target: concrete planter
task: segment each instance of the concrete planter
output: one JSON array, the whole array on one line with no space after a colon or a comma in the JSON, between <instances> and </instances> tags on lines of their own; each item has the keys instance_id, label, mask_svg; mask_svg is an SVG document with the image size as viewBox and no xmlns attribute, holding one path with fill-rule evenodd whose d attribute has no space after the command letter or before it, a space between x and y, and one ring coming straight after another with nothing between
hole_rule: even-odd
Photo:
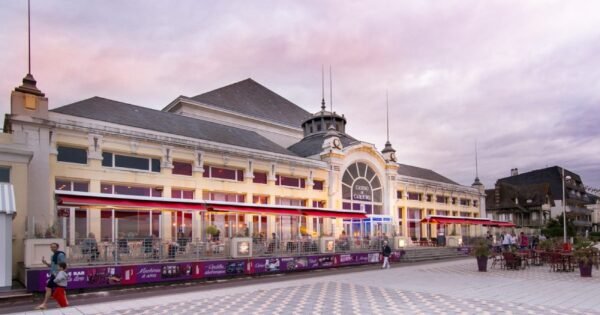
<instances>
[{"instance_id":1,"label":"concrete planter","mask_svg":"<svg viewBox=\"0 0 600 315\"><path fill-rule=\"evenodd\" d=\"M453 247L458 247L462 245L462 236L447 236L446 239L446 246Z\"/></svg>"},{"instance_id":2,"label":"concrete planter","mask_svg":"<svg viewBox=\"0 0 600 315\"><path fill-rule=\"evenodd\" d=\"M487 272L487 267L488 257L486 256L478 256L477 258L476 256L478 267L478 271L481 272Z\"/></svg>"},{"instance_id":3,"label":"concrete planter","mask_svg":"<svg viewBox=\"0 0 600 315\"><path fill-rule=\"evenodd\" d=\"M65 247L65 240L57 238L50 238L46 239L25 239L25 268L46 267L42 262L42 256L49 262L53 254L49 246L53 243L59 244L59 250L67 253L67 263L68 261L68 254Z\"/></svg>"},{"instance_id":4,"label":"concrete planter","mask_svg":"<svg viewBox=\"0 0 600 315\"><path fill-rule=\"evenodd\" d=\"M319 252L325 254L335 253L335 238L333 237L322 237L320 238L319 239Z\"/></svg>"},{"instance_id":5,"label":"concrete planter","mask_svg":"<svg viewBox=\"0 0 600 315\"><path fill-rule=\"evenodd\" d=\"M231 239L231 247L230 251L231 257L236 258L246 258L252 256L252 239L248 237L236 237Z\"/></svg>"},{"instance_id":6,"label":"concrete planter","mask_svg":"<svg viewBox=\"0 0 600 315\"><path fill-rule=\"evenodd\" d=\"M410 239L407 237L400 236L396 236L393 240L393 244L391 244L391 247L395 250L403 249L407 247L410 243Z\"/></svg>"}]
</instances>

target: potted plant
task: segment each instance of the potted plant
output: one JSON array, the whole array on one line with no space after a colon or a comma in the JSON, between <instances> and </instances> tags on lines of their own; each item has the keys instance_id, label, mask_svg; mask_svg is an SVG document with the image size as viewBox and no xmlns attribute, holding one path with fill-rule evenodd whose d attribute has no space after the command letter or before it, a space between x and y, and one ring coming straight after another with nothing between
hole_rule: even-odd
<instances>
[{"instance_id":1,"label":"potted plant","mask_svg":"<svg viewBox=\"0 0 600 315\"><path fill-rule=\"evenodd\" d=\"M582 241L575 244L575 249L573 252L574 260L578 263L581 277L592 277L592 267L599 268L598 256L599 252L598 248L594 247L592 242L588 241Z\"/></svg>"},{"instance_id":2,"label":"potted plant","mask_svg":"<svg viewBox=\"0 0 600 315\"><path fill-rule=\"evenodd\" d=\"M490 253L490 248L485 238L480 238L476 239L472 248L471 255L475 256L477 260L478 266L478 272L487 272L487 263Z\"/></svg>"},{"instance_id":3,"label":"potted plant","mask_svg":"<svg viewBox=\"0 0 600 315\"><path fill-rule=\"evenodd\" d=\"M216 238L220 233L217 227L213 225L211 225L206 228L206 233L211 236L211 239L213 240L217 239Z\"/></svg>"}]
</instances>

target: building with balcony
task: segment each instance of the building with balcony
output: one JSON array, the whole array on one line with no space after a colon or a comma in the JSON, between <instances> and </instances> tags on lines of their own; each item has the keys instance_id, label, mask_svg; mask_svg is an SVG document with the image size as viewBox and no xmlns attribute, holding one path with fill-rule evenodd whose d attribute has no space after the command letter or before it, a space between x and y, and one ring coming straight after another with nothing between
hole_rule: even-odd
<instances>
[{"instance_id":1,"label":"building with balcony","mask_svg":"<svg viewBox=\"0 0 600 315\"><path fill-rule=\"evenodd\" d=\"M492 214L495 219L508 219L519 227L538 230L545 225L545 221L550 217L555 218L563 213L563 188L562 167L556 166L547 168L541 169L519 174L517 169L511 170L511 176L498 179L494 189L486 190L486 207L488 214ZM565 169L565 197L567 217L574 223L578 232L583 234L586 230L591 232L592 222L592 211L586 206L594 203L594 197L586 192L583 182L579 175Z\"/></svg>"}]
</instances>

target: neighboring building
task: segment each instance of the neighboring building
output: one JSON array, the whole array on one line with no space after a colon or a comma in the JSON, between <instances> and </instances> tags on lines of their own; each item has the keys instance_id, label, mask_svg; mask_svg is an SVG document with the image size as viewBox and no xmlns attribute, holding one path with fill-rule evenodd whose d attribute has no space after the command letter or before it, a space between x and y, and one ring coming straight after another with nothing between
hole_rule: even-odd
<instances>
[{"instance_id":1,"label":"neighboring building","mask_svg":"<svg viewBox=\"0 0 600 315\"><path fill-rule=\"evenodd\" d=\"M529 234L539 233L541 228L545 225L550 217L550 209L555 206L549 183L521 185L514 185L504 182L498 181L494 189L486 190L486 210L489 217L496 220L512 222L523 231Z\"/></svg>"},{"instance_id":2,"label":"neighboring building","mask_svg":"<svg viewBox=\"0 0 600 315\"><path fill-rule=\"evenodd\" d=\"M562 168L557 166L541 169L519 174L517 169L511 170L511 176L497 180L495 189L487 191L486 207L488 212L493 214L495 219L503 219L511 221L519 227L539 229L549 217L555 218L563 213L563 191ZM587 194L582 181L579 175L565 169L565 176L566 212L568 218L572 219L577 231L582 234L592 229L592 212L585 206L593 203L593 197Z\"/></svg>"},{"instance_id":3,"label":"neighboring building","mask_svg":"<svg viewBox=\"0 0 600 315\"><path fill-rule=\"evenodd\" d=\"M324 100L320 111L311 114L261 85L249 79L191 98L180 96L162 111L96 97L48 110L48 99L37 88L32 76L28 75L21 86L11 93L11 114L6 116L2 138L2 164L17 192L18 215L14 222L15 264L23 261L23 240L57 232L70 245L77 244L91 232L98 241L113 242L120 237L139 238L151 235L168 241L183 237L206 239L205 227L215 225L225 239L237 235L247 227L251 235L277 235L277 239L294 239L302 235L339 235L343 230L355 237L397 234L417 239L435 236L443 229L435 224L423 224L420 220L429 215L477 217L484 212L483 185L463 186L430 170L397 163L394 150L388 140L383 151L347 134L345 116L325 111ZM451 227L459 234L473 233L475 228L457 225Z\"/></svg>"}]
</instances>

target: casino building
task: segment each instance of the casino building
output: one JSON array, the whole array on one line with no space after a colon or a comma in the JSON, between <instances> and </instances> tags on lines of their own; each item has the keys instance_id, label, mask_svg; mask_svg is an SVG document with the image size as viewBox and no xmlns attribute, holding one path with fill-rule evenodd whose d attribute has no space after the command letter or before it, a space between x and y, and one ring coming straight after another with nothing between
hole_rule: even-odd
<instances>
[{"instance_id":1,"label":"casino building","mask_svg":"<svg viewBox=\"0 0 600 315\"><path fill-rule=\"evenodd\" d=\"M218 238L222 240L241 235L263 239L292 240L308 236L315 239L322 236L361 238L403 236L408 246L443 235L473 235L480 232L479 226L467 224L469 220L485 216L484 186L477 180L472 186L463 186L431 170L399 163L402 158L402 146L397 153L388 140L382 150L347 133L346 116L327 111L323 100L319 111L311 113L251 79L245 80L192 97L178 96L161 111L100 97L94 97L49 110L49 100L37 87L32 75L28 75L11 94L11 113L6 115L0 148L2 175L14 185L18 210L13 223L14 271L38 264L39 257L27 257L25 240L52 237L63 239L68 249L91 237L98 243L152 236L163 241L176 241L181 238L200 240L215 239L206 232L216 226ZM438 220L424 221L436 215Z\"/></svg>"}]
</instances>

